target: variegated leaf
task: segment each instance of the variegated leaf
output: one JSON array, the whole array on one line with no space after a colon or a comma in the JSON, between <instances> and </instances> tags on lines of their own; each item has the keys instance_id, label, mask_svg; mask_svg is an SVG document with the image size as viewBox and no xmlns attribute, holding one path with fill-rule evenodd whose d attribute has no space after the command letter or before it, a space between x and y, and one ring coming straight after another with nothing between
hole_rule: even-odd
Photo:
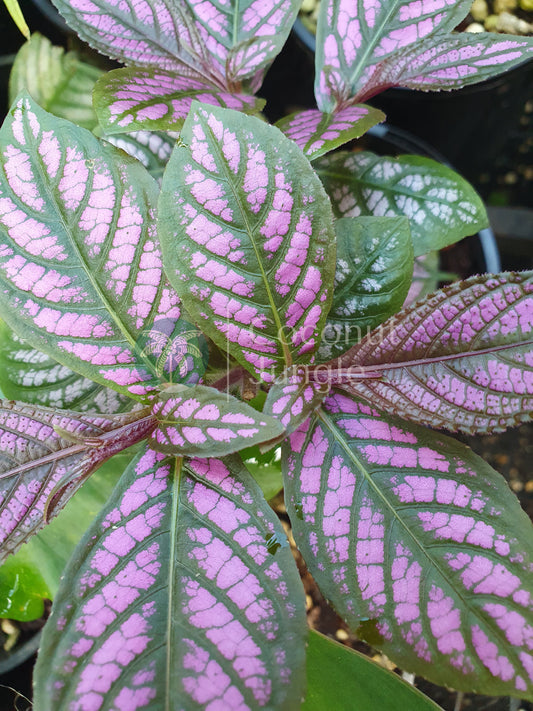
<instances>
[{"instance_id":1,"label":"variegated leaf","mask_svg":"<svg viewBox=\"0 0 533 711\"><path fill-rule=\"evenodd\" d=\"M200 33L210 52L218 61L221 66L229 65L229 75L234 81L239 81L268 66L282 48L289 34L300 7L300 0L242 0L238 1L214 0L207 2L200 0L185 0L199 27Z\"/></svg>"},{"instance_id":2,"label":"variegated leaf","mask_svg":"<svg viewBox=\"0 0 533 711\"><path fill-rule=\"evenodd\" d=\"M379 413L366 404L339 394L327 399L324 410L293 434L285 450L285 491L295 539L322 591L358 635L382 650L403 669L421 675L442 686L488 694L517 696L533 699L533 533L531 522L501 476L466 446L434 432Z\"/></svg>"},{"instance_id":3,"label":"variegated leaf","mask_svg":"<svg viewBox=\"0 0 533 711\"><path fill-rule=\"evenodd\" d=\"M280 377L269 390L263 410L263 414L268 415L279 420L287 435L299 428L321 404L324 398L329 391L328 383L306 382L305 373L298 373L298 366L295 366Z\"/></svg>"},{"instance_id":4,"label":"variegated leaf","mask_svg":"<svg viewBox=\"0 0 533 711\"><path fill-rule=\"evenodd\" d=\"M194 319L219 347L226 349L247 368L268 383L294 361L305 362L311 359L329 307L335 263L333 220L328 200L318 179L300 150L277 130L257 119L224 109L209 109L195 103L181 133L186 145L175 148L164 177L159 204L159 231L167 275Z\"/></svg>"},{"instance_id":5,"label":"variegated leaf","mask_svg":"<svg viewBox=\"0 0 533 711\"><path fill-rule=\"evenodd\" d=\"M216 66L212 59L193 17L184 3L177 0L125 0L118 2L114 0L52 0L68 23L83 40L102 53L127 65L156 66L163 69L174 70L181 74L188 72L208 78L223 86L223 66Z\"/></svg>"},{"instance_id":6,"label":"variegated leaf","mask_svg":"<svg viewBox=\"0 0 533 711\"><path fill-rule=\"evenodd\" d=\"M248 113L255 113L260 111L265 102L252 96L225 92L205 80L178 75L172 72L154 68L143 69L127 68L112 71L104 75L97 84L94 93L94 104L101 124L107 133L113 133L143 129L151 131L178 131L182 126L194 99L203 103L230 108Z\"/></svg>"},{"instance_id":7,"label":"variegated leaf","mask_svg":"<svg viewBox=\"0 0 533 711\"><path fill-rule=\"evenodd\" d=\"M433 251L419 256L415 258L414 263L412 283L403 306L408 306L416 301L425 297L437 290L441 276L443 273L439 271L439 252ZM449 278L452 275L448 274Z\"/></svg>"},{"instance_id":8,"label":"variegated leaf","mask_svg":"<svg viewBox=\"0 0 533 711\"><path fill-rule=\"evenodd\" d=\"M0 562L16 550L32 535L44 526L48 518L56 513L95 469L116 453L147 437L155 425L153 418L141 412L112 416L80 414L1 400L0 405L0 541L1 547Z\"/></svg>"},{"instance_id":9,"label":"variegated leaf","mask_svg":"<svg viewBox=\"0 0 533 711\"><path fill-rule=\"evenodd\" d=\"M332 201L334 211L339 216L353 217L361 215L387 216L404 215L410 219L415 256L447 246L487 226L488 221L483 202L471 185L454 171L430 159L418 156L379 157L369 152L350 153L340 152L322 159L316 163L317 170Z\"/></svg>"},{"instance_id":10,"label":"variegated leaf","mask_svg":"<svg viewBox=\"0 0 533 711\"><path fill-rule=\"evenodd\" d=\"M143 333L156 321L175 322L179 315L178 299L164 278L155 228L154 208L159 188L141 165L107 143L100 142L87 131L46 113L29 98L21 97L14 105L0 133L1 150L0 163L0 303L3 318L16 333L34 347L96 382L139 398L157 387L161 379L149 358L136 359L135 345Z\"/></svg>"},{"instance_id":11,"label":"variegated leaf","mask_svg":"<svg viewBox=\"0 0 533 711\"><path fill-rule=\"evenodd\" d=\"M263 708L291 711L298 708L304 689L304 652L306 632L304 597L299 575L281 527L257 487L238 460L195 459L187 462L146 450L129 466L109 503L87 533L68 566L42 640L36 671L35 702L40 711L55 711L60 708L138 711L221 709L248 711Z\"/></svg>"},{"instance_id":12,"label":"variegated leaf","mask_svg":"<svg viewBox=\"0 0 533 711\"><path fill-rule=\"evenodd\" d=\"M318 106L323 111L328 112L334 109L336 104L341 104L362 93L379 65L399 49L416 43L437 31L451 31L468 14L472 0L322 0L317 29L316 75L315 90Z\"/></svg>"},{"instance_id":13,"label":"variegated leaf","mask_svg":"<svg viewBox=\"0 0 533 711\"><path fill-rule=\"evenodd\" d=\"M337 237L337 263L334 295L319 351L320 359L327 360L344 352L393 314L400 310L411 286L413 270L413 249L409 221L404 217L360 217L338 219L335 225Z\"/></svg>"},{"instance_id":14,"label":"variegated leaf","mask_svg":"<svg viewBox=\"0 0 533 711\"><path fill-rule=\"evenodd\" d=\"M385 120L385 115L380 111L372 107L363 105L355 105L331 114L312 109L295 113L280 120L276 124L286 135L297 143L309 160L313 160L364 134L371 127Z\"/></svg>"},{"instance_id":15,"label":"variegated leaf","mask_svg":"<svg viewBox=\"0 0 533 711\"><path fill-rule=\"evenodd\" d=\"M533 272L477 276L443 289L394 316L331 365L332 379L336 381L335 368L343 388L364 398L378 408L417 422L454 431L481 433L499 431L531 419L533 411ZM370 370L374 378L360 379L357 374Z\"/></svg>"},{"instance_id":16,"label":"variegated leaf","mask_svg":"<svg viewBox=\"0 0 533 711\"><path fill-rule=\"evenodd\" d=\"M359 93L358 100L362 101L392 86L400 86L428 91L448 90L455 89L480 82L504 72L525 61L533 56L533 38L489 33L461 33L459 34L439 34L398 51L378 66L366 85Z\"/></svg>"},{"instance_id":17,"label":"variegated leaf","mask_svg":"<svg viewBox=\"0 0 533 711\"><path fill-rule=\"evenodd\" d=\"M125 134L106 134L104 137L108 142L124 151L142 163L147 170L156 180L160 181L173 148L175 144L175 140L166 134L161 132L138 131Z\"/></svg>"},{"instance_id":18,"label":"variegated leaf","mask_svg":"<svg viewBox=\"0 0 533 711\"><path fill-rule=\"evenodd\" d=\"M230 395L205 386L198 385L191 387L177 385L168 388L159 395L153 405L152 412L158 422L158 426L151 436L150 444L156 451L179 456L223 456L280 436L284 429L280 422L273 418L258 412L252 407Z\"/></svg>"},{"instance_id":19,"label":"variegated leaf","mask_svg":"<svg viewBox=\"0 0 533 711\"><path fill-rule=\"evenodd\" d=\"M236 85L245 84L254 93L261 87L266 67L278 53L281 47L276 37L258 37L241 42L229 50L226 62L226 76L228 83Z\"/></svg>"},{"instance_id":20,"label":"variegated leaf","mask_svg":"<svg viewBox=\"0 0 533 711\"><path fill-rule=\"evenodd\" d=\"M11 71L9 83L9 103L11 104L22 91L26 90L41 107L55 115L69 120L92 131L98 123L92 103L92 92L97 79L104 73L101 69L80 60L75 52L65 52L62 47L52 45L50 41L38 33L34 33L26 44L22 46L17 55Z\"/></svg>"},{"instance_id":21,"label":"variegated leaf","mask_svg":"<svg viewBox=\"0 0 533 711\"><path fill-rule=\"evenodd\" d=\"M132 399L82 376L66 367L45 354L38 351L21 339L4 324L0 322L0 389L4 397L40 406L74 410L80 412L90 411L94 413L112 414L131 410L135 403Z\"/></svg>"}]
</instances>

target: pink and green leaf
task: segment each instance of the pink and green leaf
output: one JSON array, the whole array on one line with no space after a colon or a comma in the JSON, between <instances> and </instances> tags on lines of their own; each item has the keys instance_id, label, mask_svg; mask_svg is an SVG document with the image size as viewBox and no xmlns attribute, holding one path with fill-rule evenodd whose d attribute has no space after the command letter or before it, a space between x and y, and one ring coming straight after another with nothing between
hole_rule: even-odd
<instances>
[{"instance_id":1,"label":"pink and green leaf","mask_svg":"<svg viewBox=\"0 0 533 711\"><path fill-rule=\"evenodd\" d=\"M138 360L135 346L140 337L157 321L174 322L180 317L179 300L164 278L156 231L154 208L158 194L158 186L141 164L105 142L101 142L84 129L46 113L29 98L23 96L14 105L0 133L1 150L0 161L0 271L2 316L11 328L31 345L88 378L139 399L157 387L161 379L149 359Z\"/></svg>"},{"instance_id":2,"label":"pink and green leaf","mask_svg":"<svg viewBox=\"0 0 533 711\"><path fill-rule=\"evenodd\" d=\"M167 388L157 397L152 407L152 412L158 423L150 439L151 446L157 451L178 456L207 456L220 457L280 436L283 432L284 428L278 420L258 412L249 405L226 393L201 385L191 387L176 385Z\"/></svg>"},{"instance_id":3,"label":"pink and green leaf","mask_svg":"<svg viewBox=\"0 0 533 711\"><path fill-rule=\"evenodd\" d=\"M331 209L320 181L299 149L277 129L254 118L224 109L210 109L194 104L181 133L184 144L175 148L164 177L159 204L159 230L166 273L194 320L219 347L226 350L251 372L269 383L293 362L309 362L317 346L330 303L335 265L335 239Z\"/></svg>"},{"instance_id":4,"label":"pink and green leaf","mask_svg":"<svg viewBox=\"0 0 533 711\"><path fill-rule=\"evenodd\" d=\"M100 52L127 65L154 66L168 70L174 70L181 74L188 71L208 77L223 84L222 66L216 67L210 59L210 55L193 17L184 3L173 0L159 0L155 3L150 0L128 0L118 3L114 0L53 0L56 6L67 22L83 40Z\"/></svg>"},{"instance_id":5,"label":"pink and green leaf","mask_svg":"<svg viewBox=\"0 0 533 711\"><path fill-rule=\"evenodd\" d=\"M313 160L364 134L373 126L385 120L385 115L380 111L372 107L359 104L347 107L337 112L329 114L313 109L297 112L278 121L276 125L282 132L297 143L309 160Z\"/></svg>"},{"instance_id":6,"label":"pink and green leaf","mask_svg":"<svg viewBox=\"0 0 533 711\"><path fill-rule=\"evenodd\" d=\"M402 307L412 282L413 266L413 250L409 220L404 217L358 217L338 219L335 224L337 239L337 264L334 295L319 353L320 359L327 360L344 352Z\"/></svg>"},{"instance_id":7,"label":"pink and green leaf","mask_svg":"<svg viewBox=\"0 0 533 711\"><path fill-rule=\"evenodd\" d=\"M36 670L35 703L43 711L67 707L162 711L173 707L188 710L213 708L244 709L270 708L290 711L298 707L304 691L304 653L306 626L303 590L290 548L278 521L238 459L196 459L184 462L146 449L128 468L109 502L83 539L67 569L43 638Z\"/></svg>"},{"instance_id":8,"label":"pink and green leaf","mask_svg":"<svg viewBox=\"0 0 533 711\"><path fill-rule=\"evenodd\" d=\"M0 390L6 398L40 406L68 409L83 412L89 411L104 414L111 414L131 410L135 403L132 399L82 376L57 362L49 356L34 349L21 339L4 324L0 321Z\"/></svg>"},{"instance_id":9,"label":"pink and green leaf","mask_svg":"<svg viewBox=\"0 0 533 711\"><path fill-rule=\"evenodd\" d=\"M456 172L432 160L418 156L379 157L369 152L352 153L340 152L322 159L316 163L317 170L331 199L335 214L340 217L356 217L361 215L386 216L403 215L409 218L413 240L415 256L447 246L487 226L488 220L482 200L471 185Z\"/></svg>"},{"instance_id":10,"label":"pink and green leaf","mask_svg":"<svg viewBox=\"0 0 533 711\"><path fill-rule=\"evenodd\" d=\"M47 520L58 512L93 471L115 454L148 436L155 425L154 419L144 412L110 416L73 413L3 400L0 403L0 527L1 561L16 550L46 524Z\"/></svg>"},{"instance_id":11,"label":"pink and green leaf","mask_svg":"<svg viewBox=\"0 0 533 711\"><path fill-rule=\"evenodd\" d=\"M322 0L317 29L316 75L315 90L318 106L323 111L332 111L336 106L363 94L366 86L381 63L401 48L419 43L422 39L439 31L451 31L467 14L471 5L470 0L422 0L418 3L402 0Z\"/></svg>"},{"instance_id":12,"label":"pink and green leaf","mask_svg":"<svg viewBox=\"0 0 533 711\"><path fill-rule=\"evenodd\" d=\"M286 502L296 542L322 591L357 634L385 652L399 666L450 688L533 699L533 531L531 522L501 476L464 445L429 430L377 412L366 403L338 394L327 399L324 409L292 435L284 450Z\"/></svg>"},{"instance_id":13,"label":"pink and green leaf","mask_svg":"<svg viewBox=\"0 0 533 711\"><path fill-rule=\"evenodd\" d=\"M171 71L153 68L126 68L113 70L104 75L97 83L94 93L94 106L101 124L107 133L142 130L155 131L179 131L187 117L193 100L212 105L230 108L247 113L258 113L264 105L265 101L250 95L235 94L224 91L201 78L181 76Z\"/></svg>"},{"instance_id":14,"label":"pink and green leaf","mask_svg":"<svg viewBox=\"0 0 533 711\"><path fill-rule=\"evenodd\" d=\"M533 57L533 38L489 33L460 33L458 34L438 34L396 52L378 66L366 85L358 94L358 100L362 101L392 86L398 86L427 91L452 90L483 81L504 72Z\"/></svg>"},{"instance_id":15,"label":"pink and green leaf","mask_svg":"<svg viewBox=\"0 0 533 711\"><path fill-rule=\"evenodd\" d=\"M298 373L298 365L283 374L273 385L269 390L262 413L279 420L285 431L285 436L299 428L301 424L307 420L315 410L319 408L324 398L329 391L328 383L306 382L305 373Z\"/></svg>"},{"instance_id":16,"label":"pink and green leaf","mask_svg":"<svg viewBox=\"0 0 533 711\"><path fill-rule=\"evenodd\" d=\"M133 456L132 448L113 457L98 468L51 521L0 566L0 615L7 618L22 621L28 621L41 618L44 613L45 601L54 599L63 571L77 544L96 515L106 503L125 468Z\"/></svg>"},{"instance_id":17,"label":"pink and green leaf","mask_svg":"<svg viewBox=\"0 0 533 711\"><path fill-rule=\"evenodd\" d=\"M229 66L228 76L235 81L242 80L267 67L283 47L298 13L300 5L300 0L242 0L238 2L185 0L199 28L199 32L211 54L221 66Z\"/></svg>"},{"instance_id":18,"label":"pink and green leaf","mask_svg":"<svg viewBox=\"0 0 533 711\"><path fill-rule=\"evenodd\" d=\"M265 37L260 36L241 42L229 50L226 61L226 78L229 84L237 85L244 84L254 93L259 89L263 81L267 66L278 53L281 46L276 37Z\"/></svg>"},{"instance_id":19,"label":"pink and green leaf","mask_svg":"<svg viewBox=\"0 0 533 711\"><path fill-rule=\"evenodd\" d=\"M394 316L331 365L332 373L338 368L338 376L343 388L365 399L377 408L429 426L470 433L495 432L531 419L533 411L533 271L477 276L442 289ZM371 372L373 377L361 379L359 373Z\"/></svg>"}]
</instances>

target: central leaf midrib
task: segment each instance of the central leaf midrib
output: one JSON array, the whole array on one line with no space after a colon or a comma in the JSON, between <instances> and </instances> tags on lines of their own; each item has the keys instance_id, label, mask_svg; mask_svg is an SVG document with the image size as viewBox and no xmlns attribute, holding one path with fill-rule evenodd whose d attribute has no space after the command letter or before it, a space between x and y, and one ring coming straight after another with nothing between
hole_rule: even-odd
<instances>
[{"instance_id":1,"label":"central leaf midrib","mask_svg":"<svg viewBox=\"0 0 533 711\"><path fill-rule=\"evenodd\" d=\"M62 210L60 201L56 197L53 191L52 182L48 180L42 166L42 161L40 157L36 162L39 170L41 182L48 197L58 216L69 244L74 250L83 271L87 277L97 296L101 301L107 313L118 328L120 332L133 351L136 345L135 339L130 335L129 331L117 312L111 305L107 297L98 283L91 269L76 240L73 236L74 230L68 223ZM112 223L109 228L109 234L115 234L118 215L114 209ZM140 354L144 364L152 375L156 374L150 361ZM105 157L100 156L107 164L113 177L115 172L115 166L109 164ZM58 172L63 170L66 163L65 153L63 151L61 164ZM104 242L107 256L109 252L108 236ZM142 234L135 251L140 245L144 245L145 239ZM48 271L51 267L48 261L44 262ZM76 220L80 210L79 206L76 211ZM82 149L85 155L87 148L83 145ZM91 178L91 190L95 181ZM86 204L84 199L82 206L85 210ZM83 338L83 343L91 340ZM84 155L84 159L87 163L88 158ZM99 141L95 139L98 143L100 148L102 147ZM93 308L99 309L97 305ZM112 367L117 367L115 363ZM107 386L111 386L108 381Z\"/></svg>"},{"instance_id":2,"label":"central leaf midrib","mask_svg":"<svg viewBox=\"0 0 533 711\"><path fill-rule=\"evenodd\" d=\"M172 631L174 620L175 577L177 561L177 539L180 495L183 473L183 459L175 457L171 467L172 477L171 494L172 498L170 528L169 533L170 541L168 579L167 614L166 639L166 663L165 686L165 711L173 711L173 702L171 684L175 668L173 656L174 648Z\"/></svg>"},{"instance_id":3,"label":"central leaf midrib","mask_svg":"<svg viewBox=\"0 0 533 711\"><path fill-rule=\"evenodd\" d=\"M234 177L230 174L226 160L222 153L219 142L216 139L210 126L204 123L204 128L208 131L211 137L211 143L217 154L219 165L222 164L226 176L226 181L229 185L232 194L241 214L250 242L254 250L257 264L261 274L261 278L267 295L274 322L277 327L277 339L281 344L286 367L292 366L292 358L287 344L284 338L284 330L283 325L280 319L270 286L270 282L263 267L258 246L254 235L254 231L250 225L245 207L242 205L240 197L234 185L235 181Z\"/></svg>"},{"instance_id":4,"label":"central leaf midrib","mask_svg":"<svg viewBox=\"0 0 533 711\"><path fill-rule=\"evenodd\" d=\"M392 16L397 12L399 3L397 0L391 3L390 8L381 21L376 27L372 28L371 39L367 44L365 51L361 53L361 57L355 64L352 71L349 75L350 90L352 90L355 81L362 73L366 65L367 60L371 55L377 45L382 39L382 33ZM360 26L361 35L366 39L367 32L363 32L361 21ZM363 9L361 0L358 3L358 14ZM365 21L365 29L367 27Z\"/></svg>"},{"instance_id":5,"label":"central leaf midrib","mask_svg":"<svg viewBox=\"0 0 533 711\"><path fill-rule=\"evenodd\" d=\"M492 634L500 638L504 646L508 646L504 631L499 628L495 620L481 616L478 609L473 607L469 599L465 599L462 593L456 586L451 584L448 577L440 564L429 555L423 544L397 514L395 509L374 481L372 477L355 453L351 450L346 441L339 433L336 426L324 408L317 411L317 419L321 420L332 434L334 438L363 476L369 486L391 514L399 526L417 546L420 551L428 561L428 565L436 570L442 579L462 603L464 609L473 617L485 626L490 628ZM464 640L474 652L470 638ZM475 656L481 662L476 651Z\"/></svg>"}]
</instances>

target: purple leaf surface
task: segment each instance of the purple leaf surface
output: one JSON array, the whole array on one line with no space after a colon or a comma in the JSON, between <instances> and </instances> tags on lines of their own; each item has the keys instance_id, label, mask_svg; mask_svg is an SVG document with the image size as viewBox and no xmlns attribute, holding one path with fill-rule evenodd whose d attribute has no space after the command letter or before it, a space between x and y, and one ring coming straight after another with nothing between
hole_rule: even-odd
<instances>
[{"instance_id":1,"label":"purple leaf surface","mask_svg":"<svg viewBox=\"0 0 533 711\"><path fill-rule=\"evenodd\" d=\"M0 271L2 316L12 329L36 348L90 379L137 398L154 389L161 380L148 359L136 360L135 345L147 328L162 318L169 326L179 318L179 300L164 277L155 227L154 207L159 187L139 163L105 142L100 142L87 131L43 111L29 98L21 97L14 105L0 133Z\"/></svg>"},{"instance_id":2,"label":"purple leaf surface","mask_svg":"<svg viewBox=\"0 0 533 711\"><path fill-rule=\"evenodd\" d=\"M224 0L186 0L198 27L199 32L211 54L222 68L228 62L231 78L236 81L246 78L261 69L266 68L280 51L289 34L301 4L299 0L241 0L237 2L228 2Z\"/></svg>"},{"instance_id":3,"label":"purple leaf surface","mask_svg":"<svg viewBox=\"0 0 533 711\"><path fill-rule=\"evenodd\" d=\"M385 115L380 111L372 107L358 104L332 114L324 113L318 110L311 109L295 113L280 120L276 125L286 135L297 143L309 160L313 160L335 149L349 141L360 137L373 126L385 120Z\"/></svg>"},{"instance_id":4,"label":"purple leaf surface","mask_svg":"<svg viewBox=\"0 0 533 711\"><path fill-rule=\"evenodd\" d=\"M337 366L343 388L364 398L378 408L420 423L456 431L479 433L499 431L531 419L533 408L533 271L474 277L438 291L388 320L330 366L333 380ZM366 371L374 373L374 378L359 379L357 373Z\"/></svg>"},{"instance_id":5,"label":"purple leaf surface","mask_svg":"<svg viewBox=\"0 0 533 711\"><path fill-rule=\"evenodd\" d=\"M400 49L414 44L437 31L451 31L467 14L471 5L471 0L322 0L317 29L316 75L315 93L319 109L327 112L333 110L336 104L342 104L363 93L372 76L381 63Z\"/></svg>"},{"instance_id":6,"label":"purple leaf surface","mask_svg":"<svg viewBox=\"0 0 533 711\"><path fill-rule=\"evenodd\" d=\"M114 70L105 74L97 83L94 93L94 104L100 121L106 132L113 133L143 129L151 131L178 131L182 126L194 99L203 103L230 108L248 113L255 113L261 110L265 102L253 96L226 92L202 79L177 75L171 71L152 68L145 69L128 68Z\"/></svg>"},{"instance_id":7,"label":"purple leaf surface","mask_svg":"<svg viewBox=\"0 0 533 711\"><path fill-rule=\"evenodd\" d=\"M531 522L501 476L463 444L431 431L376 412L371 406L337 393L326 400L324 409L292 435L284 450L286 503L296 542L322 591L357 634L385 652L400 668L419 674L440 685L488 694L533 698L533 531Z\"/></svg>"},{"instance_id":8,"label":"purple leaf surface","mask_svg":"<svg viewBox=\"0 0 533 711\"><path fill-rule=\"evenodd\" d=\"M222 67L215 66L197 26L185 3L173 0L69 0L53 0L55 5L75 32L90 45L102 53L127 65L156 66L162 69L174 70L181 74L188 72L203 75L223 85Z\"/></svg>"},{"instance_id":9,"label":"purple leaf surface","mask_svg":"<svg viewBox=\"0 0 533 711\"><path fill-rule=\"evenodd\" d=\"M91 473L113 455L148 436L155 425L154 419L144 412L110 416L81 414L0 400L0 539L1 549L0 562L20 547L32 535L44 526L48 518L62 507Z\"/></svg>"},{"instance_id":10,"label":"purple leaf surface","mask_svg":"<svg viewBox=\"0 0 533 711\"><path fill-rule=\"evenodd\" d=\"M252 711L263 708L291 711L298 708L304 689L305 603L300 579L282 528L258 488L237 458L181 460L145 449L127 469L112 498L86 534L68 566L43 637L36 672L35 703L41 711L74 708L102 711L227 709L233 711Z\"/></svg>"},{"instance_id":11,"label":"purple leaf surface","mask_svg":"<svg viewBox=\"0 0 533 711\"><path fill-rule=\"evenodd\" d=\"M0 322L0 390L6 398L40 406L104 414L112 414L131 410L136 403L130 398L80 375L30 346L7 327L4 323Z\"/></svg>"},{"instance_id":12,"label":"purple leaf surface","mask_svg":"<svg viewBox=\"0 0 533 711\"><path fill-rule=\"evenodd\" d=\"M321 404L330 389L327 383L306 382L305 374L298 374L298 366L295 366L280 377L269 390L263 409L263 413L279 420L285 431L285 436L299 428Z\"/></svg>"},{"instance_id":13,"label":"purple leaf surface","mask_svg":"<svg viewBox=\"0 0 533 711\"><path fill-rule=\"evenodd\" d=\"M488 226L488 220L482 200L471 185L455 171L433 160L418 156L401 156L397 158L375 155L369 151L355 153L339 152L326 157L314 164L331 199L334 212L338 217L387 216L403 215L409 218L415 257L447 246Z\"/></svg>"},{"instance_id":14,"label":"purple leaf surface","mask_svg":"<svg viewBox=\"0 0 533 711\"><path fill-rule=\"evenodd\" d=\"M399 86L428 91L448 90L455 89L480 82L508 70L533 56L533 38L491 33L466 33L462 34L439 34L398 51L378 66L366 85L359 93L357 100L362 101L392 86Z\"/></svg>"},{"instance_id":15,"label":"purple leaf surface","mask_svg":"<svg viewBox=\"0 0 533 711\"><path fill-rule=\"evenodd\" d=\"M293 362L309 362L316 347L330 303L335 263L335 239L330 205L318 178L299 149L277 129L254 118L224 109L208 109L195 103L181 133L185 146L176 146L164 176L159 204L159 231L167 275L194 319L219 347L226 349L245 367L269 383Z\"/></svg>"},{"instance_id":16,"label":"purple leaf surface","mask_svg":"<svg viewBox=\"0 0 533 711\"><path fill-rule=\"evenodd\" d=\"M152 412L158 422L158 426L151 436L150 443L155 450L165 453L180 456L207 456L220 457L277 437L282 434L284 428L278 420L258 412L249 405L226 393L222 393L212 388L199 385L191 387L177 385L168 388L159 395L153 405Z\"/></svg>"}]
</instances>

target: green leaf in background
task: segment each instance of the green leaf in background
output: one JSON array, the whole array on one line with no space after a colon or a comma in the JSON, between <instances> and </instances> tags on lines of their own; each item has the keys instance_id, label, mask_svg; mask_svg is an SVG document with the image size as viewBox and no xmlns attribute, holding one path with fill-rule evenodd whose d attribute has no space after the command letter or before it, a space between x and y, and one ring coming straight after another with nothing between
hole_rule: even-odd
<instances>
[{"instance_id":1,"label":"green leaf in background","mask_svg":"<svg viewBox=\"0 0 533 711\"><path fill-rule=\"evenodd\" d=\"M338 219L335 225L337 237L337 261L334 296L319 352L321 358L327 360L344 352L393 314L400 310L411 286L413 271L413 250L409 220L404 217L360 217Z\"/></svg>"},{"instance_id":2,"label":"green leaf in background","mask_svg":"<svg viewBox=\"0 0 533 711\"><path fill-rule=\"evenodd\" d=\"M395 674L380 666L367 657L322 635L311 629L307 651L307 666L308 688L306 699L302 707L302 711L367 711L374 709L381 711L397 711L402 708L408 711L437 711L441 708L424 694Z\"/></svg>"},{"instance_id":3,"label":"green leaf in background","mask_svg":"<svg viewBox=\"0 0 533 711\"><path fill-rule=\"evenodd\" d=\"M283 489L283 483L281 465L281 451L279 447L262 453L257 445L240 452L241 457L246 468L260 487L266 500L270 501Z\"/></svg>"},{"instance_id":4,"label":"green leaf in background","mask_svg":"<svg viewBox=\"0 0 533 711\"><path fill-rule=\"evenodd\" d=\"M53 599L58 588L60 576L76 545L88 526L109 497L116 483L135 452L135 447L115 456L102 465L82 487L64 509L48 526L35 536L14 555L10 557L0 568L0 616L21 621L37 619L43 614L45 599Z\"/></svg>"},{"instance_id":5,"label":"green leaf in background","mask_svg":"<svg viewBox=\"0 0 533 711\"><path fill-rule=\"evenodd\" d=\"M18 52L11 72L9 84L9 103L11 104L22 90L27 90L33 98L42 108L59 117L67 119L89 130L94 129L98 121L92 106L92 91L97 79L103 74L101 70L80 60L75 52L67 52L61 47L53 45L49 40L38 33L34 33Z\"/></svg>"},{"instance_id":6,"label":"green leaf in background","mask_svg":"<svg viewBox=\"0 0 533 711\"><path fill-rule=\"evenodd\" d=\"M26 342L15 334L4 322L0 321L0 388L3 396L9 399L46 407L53 407L74 410L80 412L97 412L105 414L114 414L132 409L134 401L130 398L80 375L47 355L33 348Z\"/></svg>"},{"instance_id":7,"label":"green leaf in background","mask_svg":"<svg viewBox=\"0 0 533 711\"><path fill-rule=\"evenodd\" d=\"M319 159L314 164L331 199L334 212L338 217L356 217L361 215L386 216L404 215L410 219L415 257L433 250L439 250L475 233L488 225L488 219L481 199L470 184L457 173L433 160L418 156L410 155L394 158L386 156L381 157L369 152L350 153L339 152Z\"/></svg>"},{"instance_id":8,"label":"green leaf in background","mask_svg":"<svg viewBox=\"0 0 533 711\"><path fill-rule=\"evenodd\" d=\"M30 32L28 27L25 21L23 14L19 5L18 0L4 0L4 3L13 20L22 34L29 40Z\"/></svg>"}]
</instances>

